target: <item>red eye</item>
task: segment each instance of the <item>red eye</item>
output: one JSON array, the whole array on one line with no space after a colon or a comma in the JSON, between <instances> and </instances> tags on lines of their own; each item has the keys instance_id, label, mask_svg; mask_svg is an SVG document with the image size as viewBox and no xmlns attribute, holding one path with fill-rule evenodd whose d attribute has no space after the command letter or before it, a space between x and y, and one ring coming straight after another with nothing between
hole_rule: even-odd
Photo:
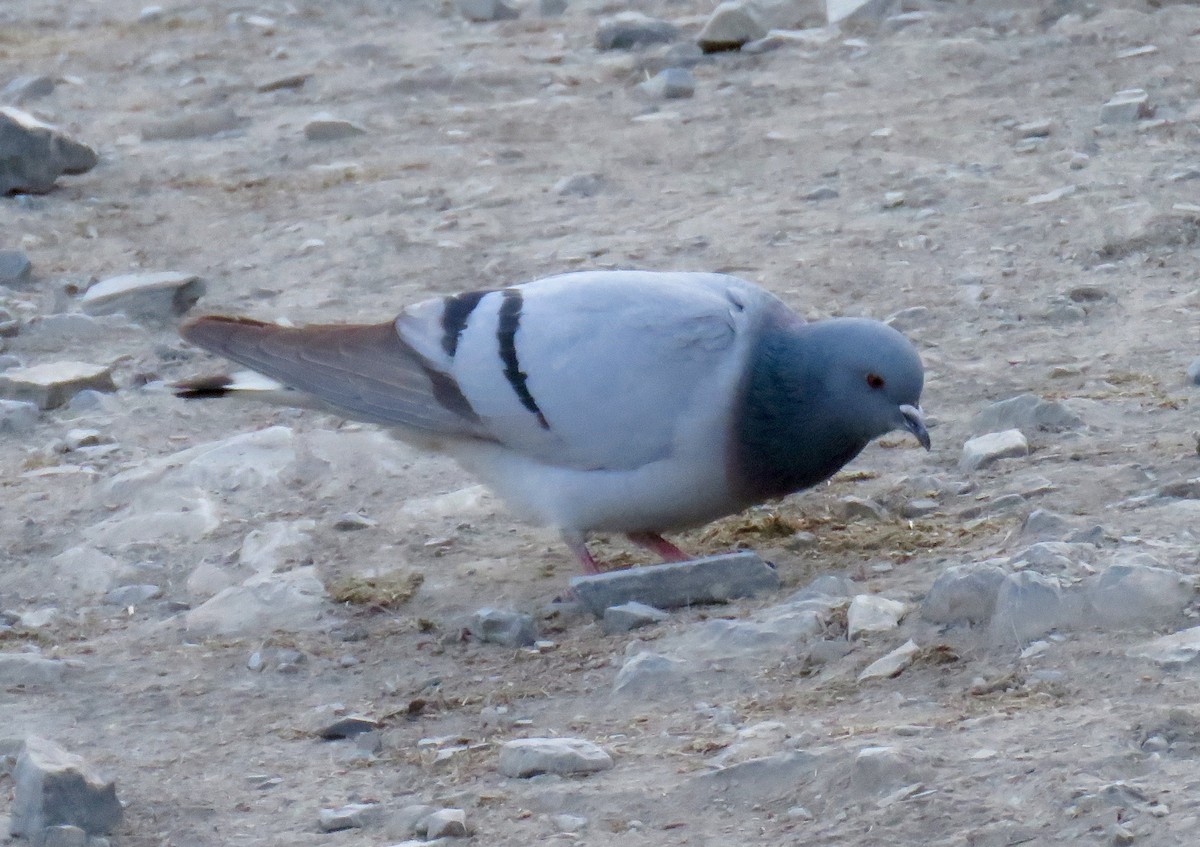
<instances>
[{"instance_id":1,"label":"red eye","mask_svg":"<svg viewBox=\"0 0 1200 847\"><path fill-rule=\"evenodd\" d=\"M866 383L873 389L880 389L885 386L885 382L884 378L874 373L869 373L866 377Z\"/></svg>"}]
</instances>

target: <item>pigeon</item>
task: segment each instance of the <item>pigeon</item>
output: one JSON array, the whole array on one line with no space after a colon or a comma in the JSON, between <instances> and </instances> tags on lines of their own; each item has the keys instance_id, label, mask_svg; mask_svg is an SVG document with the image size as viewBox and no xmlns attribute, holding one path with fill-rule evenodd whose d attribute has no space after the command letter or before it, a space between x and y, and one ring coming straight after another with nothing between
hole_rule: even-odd
<instances>
[{"instance_id":1,"label":"pigeon","mask_svg":"<svg viewBox=\"0 0 1200 847\"><path fill-rule=\"evenodd\" d=\"M417 302L391 320L376 324L287 326L242 317L204 316L180 327L184 339L250 369L249 374L198 379L176 385L179 397L200 398L241 395L333 411L345 417L388 427L405 441L446 453L499 494L521 518L555 528L588 574L601 571L586 544L592 532L618 532L670 562L690 558L661 533L690 528L821 483L857 456L872 439L897 429L912 433L927 451L931 444L919 404L925 374L918 352L900 332L878 321L848 317L806 322L771 293L746 280L718 273L583 270L498 289L473 291Z\"/></svg>"}]
</instances>

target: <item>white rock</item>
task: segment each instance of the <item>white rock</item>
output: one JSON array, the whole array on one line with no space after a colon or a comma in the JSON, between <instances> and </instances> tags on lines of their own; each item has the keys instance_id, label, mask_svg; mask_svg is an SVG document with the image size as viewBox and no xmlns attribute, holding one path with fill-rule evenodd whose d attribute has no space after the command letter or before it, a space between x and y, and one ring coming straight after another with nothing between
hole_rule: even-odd
<instances>
[{"instance_id":1,"label":"white rock","mask_svg":"<svg viewBox=\"0 0 1200 847\"><path fill-rule=\"evenodd\" d=\"M857 681L861 682L872 679L892 678L896 676L909 666L919 650L918 644L911 640L907 642L869 665L859 674Z\"/></svg>"},{"instance_id":2,"label":"white rock","mask_svg":"<svg viewBox=\"0 0 1200 847\"><path fill-rule=\"evenodd\" d=\"M326 592L313 566L277 574L262 574L251 577L241 584L223 590L200 606L185 613L184 622L189 631L204 635L260 634L276 630L293 632L309 629L319 624L325 612Z\"/></svg>"},{"instance_id":3,"label":"white rock","mask_svg":"<svg viewBox=\"0 0 1200 847\"><path fill-rule=\"evenodd\" d=\"M449 837L466 837L469 833L464 809L446 808L432 813L425 818L426 838L430 840Z\"/></svg>"},{"instance_id":4,"label":"white rock","mask_svg":"<svg viewBox=\"0 0 1200 847\"><path fill-rule=\"evenodd\" d=\"M239 564L261 573L280 570L284 565L301 562L310 556L313 548L313 539L310 533L316 526L315 520L303 519L290 522L271 522L258 529L251 530L244 538L238 556Z\"/></svg>"},{"instance_id":5,"label":"white rock","mask_svg":"<svg viewBox=\"0 0 1200 847\"><path fill-rule=\"evenodd\" d=\"M613 695L637 700L676 695L688 696L687 661L650 652L641 652L627 659L623 664L614 681Z\"/></svg>"},{"instance_id":6,"label":"white rock","mask_svg":"<svg viewBox=\"0 0 1200 847\"><path fill-rule=\"evenodd\" d=\"M123 275L103 280L90 287L80 300L82 310L91 315L107 315L121 312L134 319L168 320L185 314L205 292L205 284L197 275L177 272L160 272Z\"/></svg>"},{"instance_id":7,"label":"white rock","mask_svg":"<svg viewBox=\"0 0 1200 847\"><path fill-rule=\"evenodd\" d=\"M89 389L104 392L116 391L111 367L73 361L61 361L22 368L10 368L0 372L0 395L33 403L40 409L51 409L63 405L75 394L82 390Z\"/></svg>"},{"instance_id":8,"label":"white rock","mask_svg":"<svg viewBox=\"0 0 1200 847\"><path fill-rule=\"evenodd\" d=\"M968 472L985 468L1001 459L1025 456L1029 454L1028 441L1019 429L1011 429L1000 432L991 433L970 439L964 444L959 464L959 471Z\"/></svg>"},{"instance_id":9,"label":"white rock","mask_svg":"<svg viewBox=\"0 0 1200 847\"><path fill-rule=\"evenodd\" d=\"M876 595L861 594L854 597L847 611L848 629L848 637L853 638L864 632L885 632L896 628L907 611L907 604Z\"/></svg>"},{"instance_id":10,"label":"white rock","mask_svg":"<svg viewBox=\"0 0 1200 847\"><path fill-rule=\"evenodd\" d=\"M501 748L498 767L500 773L506 776L524 778L546 773L561 775L588 774L613 768L613 761L609 754L590 741L576 738L527 738L507 742Z\"/></svg>"},{"instance_id":11,"label":"white rock","mask_svg":"<svg viewBox=\"0 0 1200 847\"><path fill-rule=\"evenodd\" d=\"M1128 655L1135 658L1145 658L1163 666L1176 666L1188 664L1195 661L1200 654L1200 627L1194 627L1163 636L1129 650Z\"/></svg>"},{"instance_id":12,"label":"white rock","mask_svg":"<svg viewBox=\"0 0 1200 847\"><path fill-rule=\"evenodd\" d=\"M827 23L834 24L850 20L881 20L887 16L895 4L895 0L825 0Z\"/></svg>"},{"instance_id":13,"label":"white rock","mask_svg":"<svg viewBox=\"0 0 1200 847\"><path fill-rule=\"evenodd\" d=\"M1150 105L1147 91L1140 89L1129 89L1118 92L1100 108L1100 123L1104 124L1125 123L1133 123L1139 120L1153 115L1153 109Z\"/></svg>"}]
</instances>

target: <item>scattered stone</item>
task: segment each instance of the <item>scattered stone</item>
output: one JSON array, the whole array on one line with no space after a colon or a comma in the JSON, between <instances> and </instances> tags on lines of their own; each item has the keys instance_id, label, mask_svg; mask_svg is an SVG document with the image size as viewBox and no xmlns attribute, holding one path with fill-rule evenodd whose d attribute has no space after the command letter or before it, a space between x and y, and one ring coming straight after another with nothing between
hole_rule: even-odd
<instances>
[{"instance_id":1,"label":"scattered stone","mask_svg":"<svg viewBox=\"0 0 1200 847\"><path fill-rule=\"evenodd\" d=\"M28 687L58 683L64 678L68 664L59 660L48 659L33 653L0 653L0 678L6 686L19 686Z\"/></svg>"},{"instance_id":2,"label":"scattered stone","mask_svg":"<svg viewBox=\"0 0 1200 847\"><path fill-rule=\"evenodd\" d=\"M187 612L184 617L185 626L190 632L208 635L232 635L268 632L274 630L293 632L310 628L318 624L324 614L326 598L325 588L311 565L285 572L256 574L239 585L224 589L198 607Z\"/></svg>"},{"instance_id":3,"label":"scattered stone","mask_svg":"<svg viewBox=\"0 0 1200 847\"><path fill-rule=\"evenodd\" d=\"M112 832L122 819L122 807L117 798L115 781L103 778L94 767L80 756L70 753L53 741L37 736L31 736L26 739L13 773L12 835L39 843L46 827L65 825L78 827L90 835L104 835Z\"/></svg>"},{"instance_id":4,"label":"scattered stone","mask_svg":"<svg viewBox=\"0 0 1200 847\"><path fill-rule=\"evenodd\" d=\"M857 21L880 21L887 17L896 4L896 0L826 0L825 6L828 24L833 24Z\"/></svg>"},{"instance_id":5,"label":"scattered stone","mask_svg":"<svg viewBox=\"0 0 1200 847\"><path fill-rule=\"evenodd\" d=\"M853 794L863 798L878 798L918 782L920 778L911 757L896 747L886 746L864 748L858 753L850 769L850 790Z\"/></svg>"},{"instance_id":6,"label":"scattered stone","mask_svg":"<svg viewBox=\"0 0 1200 847\"><path fill-rule=\"evenodd\" d=\"M901 332L907 333L927 325L932 317L932 312L927 306L914 306L899 310L886 317L884 322Z\"/></svg>"},{"instance_id":7,"label":"scattered stone","mask_svg":"<svg viewBox=\"0 0 1200 847\"><path fill-rule=\"evenodd\" d=\"M638 90L644 95L652 99L685 99L693 96L695 89L695 80L691 72L684 68L673 68L665 68L652 78L638 85Z\"/></svg>"},{"instance_id":8,"label":"scattered stone","mask_svg":"<svg viewBox=\"0 0 1200 847\"><path fill-rule=\"evenodd\" d=\"M786 603L793 604L811 600L828 600L838 598L848 598L853 595L855 587L853 582L846 577L833 574L824 574L813 579L808 585L789 597Z\"/></svg>"},{"instance_id":9,"label":"scattered stone","mask_svg":"<svg viewBox=\"0 0 1200 847\"><path fill-rule=\"evenodd\" d=\"M260 93L268 93L283 90L296 90L302 88L313 74L305 73L296 73L274 79L256 86L256 91Z\"/></svg>"},{"instance_id":10,"label":"scattered stone","mask_svg":"<svg viewBox=\"0 0 1200 847\"><path fill-rule=\"evenodd\" d=\"M1062 516L1045 509L1036 509L1028 515L1022 526L1020 535L1025 538L1062 540L1073 528L1070 522Z\"/></svg>"},{"instance_id":11,"label":"scattered stone","mask_svg":"<svg viewBox=\"0 0 1200 847\"><path fill-rule=\"evenodd\" d=\"M613 688L613 696L639 700L646 698L665 695L672 692L686 692L688 688L687 663L683 660L649 652L642 652L626 659L616 677Z\"/></svg>"},{"instance_id":12,"label":"scattered stone","mask_svg":"<svg viewBox=\"0 0 1200 847\"><path fill-rule=\"evenodd\" d=\"M988 565L959 565L947 568L932 584L921 606L921 618L932 623L946 625L961 623L976 625L987 623L992 617L1000 587L1007 575L1000 567Z\"/></svg>"},{"instance_id":13,"label":"scattered stone","mask_svg":"<svg viewBox=\"0 0 1200 847\"><path fill-rule=\"evenodd\" d=\"M12 286L25 283L32 277L32 263L26 254L19 250L0 250L0 286Z\"/></svg>"},{"instance_id":14,"label":"scattered stone","mask_svg":"<svg viewBox=\"0 0 1200 847\"><path fill-rule=\"evenodd\" d=\"M41 847L85 847L88 843L88 833L82 828L70 825L47 826L42 832L42 842Z\"/></svg>"},{"instance_id":15,"label":"scattered stone","mask_svg":"<svg viewBox=\"0 0 1200 847\"><path fill-rule=\"evenodd\" d=\"M643 603L633 601L605 609L603 616L602 627L605 633L610 635L623 633L666 620L669 616L666 612Z\"/></svg>"},{"instance_id":16,"label":"scattered stone","mask_svg":"<svg viewBox=\"0 0 1200 847\"><path fill-rule=\"evenodd\" d=\"M455 5L461 15L467 20L473 22L489 22L515 19L519 17L519 12L501 0L455 0Z\"/></svg>"},{"instance_id":17,"label":"scattered stone","mask_svg":"<svg viewBox=\"0 0 1200 847\"><path fill-rule=\"evenodd\" d=\"M175 141L210 137L238 129L244 121L231 106L196 111L167 119L152 121L144 125L140 131L143 141Z\"/></svg>"},{"instance_id":18,"label":"scattered stone","mask_svg":"<svg viewBox=\"0 0 1200 847\"><path fill-rule=\"evenodd\" d=\"M604 185L604 179L600 174L592 173L577 173L562 178L555 184L553 189L554 193L563 196L591 197L600 192Z\"/></svg>"},{"instance_id":19,"label":"scattered stone","mask_svg":"<svg viewBox=\"0 0 1200 847\"><path fill-rule=\"evenodd\" d=\"M678 28L667 21L653 18L637 12L622 12L613 18L601 23L595 37L595 45L598 50L628 50L655 44L668 43L678 38L679 32Z\"/></svg>"},{"instance_id":20,"label":"scattered stone","mask_svg":"<svg viewBox=\"0 0 1200 847\"><path fill-rule=\"evenodd\" d=\"M433 812L425 818L426 838L430 840L451 837L465 837L470 834L466 824L465 810L453 808L447 808Z\"/></svg>"},{"instance_id":21,"label":"scattered stone","mask_svg":"<svg viewBox=\"0 0 1200 847\"><path fill-rule=\"evenodd\" d=\"M27 100L38 99L48 96L54 92L56 85L55 81L52 77L45 75L26 75L13 78L4 88L0 96L16 104L20 104Z\"/></svg>"},{"instance_id":22,"label":"scattered stone","mask_svg":"<svg viewBox=\"0 0 1200 847\"><path fill-rule=\"evenodd\" d=\"M561 833L577 833L585 829L588 823L588 818L582 816L566 814L552 815L550 820L555 830Z\"/></svg>"},{"instance_id":23,"label":"scattered stone","mask_svg":"<svg viewBox=\"0 0 1200 847\"><path fill-rule=\"evenodd\" d=\"M0 196L16 193L44 193L50 191L61 174L76 175L90 171L99 160L92 148L71 138L58 129L42 122L27 113L11 107L0 107Z\"/></svg>"},{"instance_id":24,"label":"scattered stone","mask_svg":"<svg viewBox=\"0 0 1200 847\"><path fill-rule=\"evenodd\" d=\"M834 507L834 511L839 518L849 521L861 519L883 521L888 519L888 512L883 506L873 500L853 495L847 495L838 499Z\"/></svg>"},{"instance_id":25,"label":"scattered stone","mask_svg":"<svg viewBox=\"0 0 1200 847\"><path fill-rule=\"evenodd\" d=\"M472 636L483 642L512 647L528 646L534 644L538 637L536 624L530 615L486 607L476 611L468 623L468 629Z\"/></svg>"},{"instance_id":26,"label":"scattered stone","mask_svg":"<svg viewBox=\"0 0 1200 847\"><path fill-rule=\"evenodd\" d=\"M160 272L123 275L106 279L90 287L79 301L84 313L94 316L109 315L120 312L135 320L142 319L161 321L175 319L190 310L206 290L205 284L197 275L177 272Z\"/></svg>"},{"instance_id":27,"label":"scattered stone","mask_svg":"<svg viewBox=\"0 0 1200 847\"><path fill-rule=\"evenodd\" d=\"M1046 192L1028 197L1025 202L1026 205L1043 205L1058 201L1072 195L1077 191L1077 187L1073 185L1068 185Z\"/></svg>"},{"instance_id":28,"label":"scattered stone","mask_svg":"<svg viewBox=\"0 0 1200 847\"><path fill-rule=\"evenodd\" d=\"M374 528L379 524L376 521L364 515L356 513L345 513L338 518L333 525L333 529L341 531L355 531Z\"/></svg>"},{"instance_id":29,"label":"scattered stone","mask_svg":"<svg viewBox=\"0 0 1200 847\"><path fill-rule=\"evenodd\" d=\"M992 637L999 643L1026 643L1042 636L1070 622L1059 579L1027 570L1008 575L1000 585L990 626Z\"/></svg>"},{"instance_id":30,"label":"scattered stone","mask_svg":"<svg viewBox=\"0 0 1200 847\"><path fill-rule=\"evenodd\" d=\"M1156 493L1158 497L1178 499L1200 499L1200 477L1183 480L1179 480L1160 486Z\"/></svg>"},{"instance_id":31,"label":"scattered stone","mask_svg":"<svg viewBox=\"0 0 1200 847\"><path fill-rule=\"evenodd\" d=\"M351 738L364 733L377 731L380 726L378 722L366 717L352 715L344 717L330 724L326 725L317 731L317 736L324 740L338 740Z\"/></svg>"},{"instance_id":32,"label":"scattered stone","mask_svg":"<svg viewBox=\"0 0 1200 847\"><path fill-rule=\"evenodd\" d=\"M733 764L689 779L683 783L680 789L682 797L694 804L708 806L715 801L724 804L766 804L787 796L793 796L797 786L810 783L822 762L820 756L804 751L789 751Z\"/></svg>"},{"instance_id":33,"label":"scattered stone","mask_svg":"<svg viewBox=\"0 0 1200 847\"><path fill-rule=\"evenodd\" d=\"M1090 617L1102 626L1137 627L1153 627L1168 623L1183 613L1195 594L1195 580L1174 570L1139 564L1113 564L1087 587Z\"/></svg>"},{"instance_id":34,"label":"scattered stone","mask_svg":"<svg viewBox=\"0 0 1200 847\"><path fill-rule=\"evenodd\" d=\"M403 807L390 815L385 825L385 833L388 838L407 838L413 835L423 835L426 831L424 824L429 815L437 810L432 806L423 804L412 804Z\"/></svg>"},{"instance_id":35,"label":"scattered stone","mask_svg":"<svg viewBox=\"0 0 1200 847\"><path fill-rule=\"evenodd\" d=\"M938 511L941 507L940 503L936 500L925 498L918 498L904 502L900 510L901 516L908 519L923 517Z\"/></svg>"},{"instance_id":36,"label":"scattered stone","mask_svg":"<svg viewBox=\"0 0 1200 847\"><path fill-rule=\"evenodd\" d=\"M377 803L368 803L364 804L351 804L335 809L321 809L319 813L318 824L322 832L332 832L355 828L362 828L374 825L382 819L382 806Z\"/></svg>"},{"instance_id":37,"label":"scattered stone","mask_svg":"<svg viewBox=\"0 0 1200 847\"><path fill-rule=\"evenodd\" d=\"M1152 117L1154 110L1149 101L1149 97L1146 91L1141 89L1129 89L1118 92L1107 102L1101 108L1099 118L1101 124L1123 124L1134 123L1140 119Z\"/></svg>"},{"instance_id":38,"label":"scattered stone","mask_svg":"<svg viewBox=\"0 0 1200 847\"><path fill-rule=\"evenodd\" d=\"M898 208L904 205L906 201L906 193L902 191L890 191L885 193L882 205L883 210Z\"/></svg>"},{"instance_id":39,"label":"scattered stone","mask_svg":"<svg viewBox=\"0 0 1200 847\"><path fill-rule=\"evenodd\" d=\"M501 774L511 777L526 778L541 774L572 775L593 773L613 768L613 761L609 754L590 741L576 738L529 738L510 741L502 746L499 757L498 769Z\"/></svg>"},{"instance_id":40,"label":"scattered stone","mask_svg":"<svg viewBox=\"0 0 1200 847\"><path fill-rule=\"evenodd\" d=\"M1200 385L1200 356L1192 361L1186 369L1186 373L1189 381L1194 385Z\"/></svg>"},{"instance_id":41,"label":"scattered stone","mask_svg":"<svg viewBox=\"0 0 1200 847\"><path fill-rule=\"evenodd\" d=\"M697 38L698 45L706 52L714 52L735 50L747 43L765 38L771 28L769 21L760 8L750 0L727 0L716 7Z\"/></svg>"},{"instance_id":42,"label":"scattered stone","mask_svg":"<svg viewBox=\"0 0 1200 847\"><path fill-rule=\"evenodd\" d=\"M366 134L366 130L360 126L348 120L337 118L327 113L321 113L309 119L304 126L304 134L306 139L310 141L333 141Z\"/></svg>"},{"instance_id":43,"label":"scattered stone","mask_svg":"<svg viewBox=\"0 0 1200 847\"><path fill-rule=\"evenodd\" d=\"M0 434L21 434L31 431L36 425L39 413L38 406L34 403L12 400L0 400Z\"/></svg>"},{"instance_id":44,"label":"scattered stone","mask_svg":"<svg viewBox=\"0 0 1200 847\"><path fill-rule=\"evenodd\" d=\"M802 195L802 199L813 202L836 198L840 196L838 191L834 188L830 186L819 186Z\"/></svg>"},{"instance_id":45,"label":"scattered stone","mask_svg":"<svg viewBox=\"0 0 1200 847\"><path fill-rule=\"evenodd\" d=\"M111 590L104 595L103 600L105 604L126 608L139 606L150 600L161 596L162 591L159 586L151 584L133 584L119 587Z\"/></svg>"},{"instance_id":46,"label":"scattered stone","mask_svg":"<svg viewBox=\"0 0 1200 847\"><path fill-rule=\"evenodd\" d=\"M905 603L874 595L859 594L853 598L847 611L848 637L852 639L865 632L885 632L896 628L907 611L907 607Z\"/></svg>"},{"instance_id":47,"label":"scattered stone","mask_svg":"<svg viewBox=\"0 0 1200 847\"><path fill-rule=\"evenodd\" d=\"M150 5L143 8L140 12L137 19L139 24L150 24L160 22L165 16L165 11L163 7L158 5Z\"/></svg>"},{"instance_id":48,"label":"scattered stone","mask_svg":"<svg viewBox=\"0 0 1200 847\"><path fill-rule=\"evenodd\" d=\"M1050 136L1052 131L1053 125L1052 121L1048 119L1039 120L1023 123L1016 126L1015 131L1018 137L1023 139L1038 138L1044 138Z\"/></svg>"},{"instance_id":49,"label":"scattered stone","mask_svg":"<svg viewBox=\"0 0 1200 847\"><path fill-rule=\"evenodd\" d=\"M1029 452L1029 446L1025 436L1019 429L1011 429L1004 431L991 433L968 440L964 445L958 467L960 471L969 472L983 469L1002 459L1026 456Z\"/></svg>"},{"instance_id":50,"label":"scattered stone","mask_svg":"<svg viewBox=\"0 0 1200 847\"><path fill-rule=\"evenodd\" d=\"M29 401L43 410L56 408L66 403L78 392L87 389L105 392L114 392L116 387L112 379L111 367L72 361L62 361L21 368L11 368L0 372L0 394L12 399Z\"/></svg>"},{"instance_id":51,"label":"scattered stone","mask_svg":"<svg viewBox=\"0 0 1200 847\"><path fill-rule=\"evenodd\" d=\"M873 679L879 679L892 678L898 675L911 664L915 655L920 651L915 641L909 640L907 642L869 665L858 675L857 681L862 682Z\"/></svg>"},{"instance_id":52,"label":"scattered stone","mask_svg":"<svg viewBox=\"0 0 1200 847\"><path fill-rule=\"evenodd\" d=\"M740 552L675 563L669 563L572 578L570 585L575 596L598 617L602 617L605 609L634 600L662 609L667 609L696 604L719 602L777 589L780 585L777 571L752 552Z\"/></svg>"},{"instance_id":53,"label":"scattered stone","mask_svg":"<svg viewBox=\"0 0 1200 847\"><path fill-rule=\"evenodd\" d=\"M1129 651L1128 656L1136 658L1145 658L1167 667L1176 667L1192 663L1200 654L1200 626L1187 629L1157 638Z\"/></svg>"},{"instance_id":54,"label":"scattered stone","mask_svg":"<svg viewBox=\"0 0 1200 847\"><path fill-rule=\"evenodd\" d=\"M1037 432L1057 432L1076 429L1083 426L1083 420L1064 403L1057 401L1047 401L1033 394L1022 394L990 405L977 414L971 422L971 432L975 435L999 432L1003 430L1018 429L1027 435Z\"/></svg>"}]
</instances>

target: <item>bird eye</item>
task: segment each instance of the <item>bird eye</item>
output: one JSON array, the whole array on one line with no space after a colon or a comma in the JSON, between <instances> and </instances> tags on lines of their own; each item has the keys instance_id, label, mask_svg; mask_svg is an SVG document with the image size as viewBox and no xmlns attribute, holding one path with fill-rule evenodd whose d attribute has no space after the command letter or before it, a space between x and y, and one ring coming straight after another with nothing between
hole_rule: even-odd
<instances>
[{"instance_id":1,"label":"bird eye","mask_svg":"<svg viewBox=\"0 0 1200 847\"><path fill-rule=\"evenodd\" d=\"M880 389L885 386L885 382L884 378L874 373L867 373L866 380L867 384L873 389Z\"/></svg>"}]
</instances>

